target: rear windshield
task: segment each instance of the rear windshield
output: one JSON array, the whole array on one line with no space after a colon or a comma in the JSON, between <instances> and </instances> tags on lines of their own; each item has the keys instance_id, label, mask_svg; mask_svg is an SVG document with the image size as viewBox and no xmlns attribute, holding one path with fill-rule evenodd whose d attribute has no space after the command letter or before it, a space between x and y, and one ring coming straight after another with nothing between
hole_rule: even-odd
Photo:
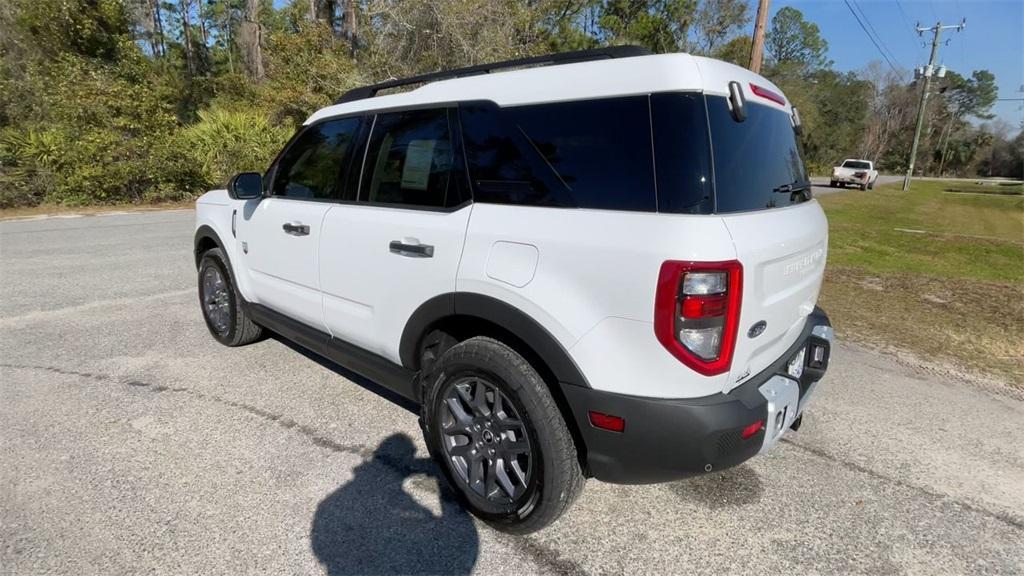
<instances>
[{"instance_id":1,"label":"rear windshield","mask_svg":"<svg viewBox=\"0 0 1024 576\"><path fill-rule=\"evenodd\" d=\"M715 181L716 213L748 211L785 206L804 201L810 197L810 184L801 156L801 152L790 116L783 111L748 100L746 104L747 118L741 123L733 119L726 97L707 96L708 122L710 127Z\"/></svg>"},{"instance_id":2,"label":"rear windshield","mask_svg":"<svg viewBox=\"0 0 1024 576\"><path fill-rule=\"evenodd\" d=\"M848 160L843 163L842 167L854 169L869 169L870 167L869 162L859 161L852 161Z\"/></svg>"}]
</instances>

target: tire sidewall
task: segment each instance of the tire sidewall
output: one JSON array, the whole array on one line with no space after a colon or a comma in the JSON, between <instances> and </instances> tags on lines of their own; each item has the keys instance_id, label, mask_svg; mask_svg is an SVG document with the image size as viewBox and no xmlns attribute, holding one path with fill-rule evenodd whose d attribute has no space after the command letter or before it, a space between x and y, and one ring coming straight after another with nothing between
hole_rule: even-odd
<instances>
[{"instance_id":1,"label":"tire sidewall","mask_svg":"<svg viewBox=\"0 0 1024 576\"><path fill-rule=\"evenodd\" d=\"M528 379L540 377L536 373L526 374L503 361L480 362L476 359L485 359L485 355L473 350L468 354L463 345L449 349L438 363L427 381L421 416L421 423L428 450L461 503L475 515L488 522L500 525L518 523L529 517L548 494L558 488L550 485L549 477L546 473L551 467L552 453L555 449L546 436L543 422L532 418L541 408L527 390L532 384ZM469 375L482 377L502 391L515 407L524 425L532 451L530 485L525 493L508 509L501 512L492 512L486 500L464 487L464 483L454 472L442 445L442 433L438 416L445 391L451 383Z\"/></svg>"},{"instance_id":2,"label":"tire sidewall","mask_svg":"<svg viewBox=\"0 0 1024 576\"><path fill-rule=\"evenodd\" d=\"M239 315L237 294L235 289L234 282L220 249L211 249L205 253L201 259L198 274L198 290L201 313L205 323L210 333L218 342L229 346L233 344L238 334L239 328L238 319ZM226 282L229 301L229 315L228 328L224 333L218 332L211 322L207 315L204 302L204 296L203 277L207 269L211 266L217 268Z\"/></svg>"}]
</instances>

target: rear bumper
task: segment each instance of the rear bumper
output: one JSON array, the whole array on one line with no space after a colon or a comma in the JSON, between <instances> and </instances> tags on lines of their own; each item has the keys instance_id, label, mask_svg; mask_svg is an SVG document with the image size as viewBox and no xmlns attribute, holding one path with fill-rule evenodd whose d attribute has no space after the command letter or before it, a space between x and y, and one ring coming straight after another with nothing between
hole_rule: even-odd
<instances>
[{"instance_id":1,"label":"rear bumper","mask_svg":"<svg viewBox=\"0 0 1024 576\"><path fill-rule=\"evenodd\" d=\"M689 399L662 399L623 395L568 385L563 389L585 444L587 465L591 476L606 482L632 484L665 482L734 466L775 445L788 428L798 426L803 408L827 369L832 342L832 329L827 315L818 307L809 318L801 335L792 346L769 367L729 393ZM595 428L589 422L590 411L619 416L626 421L625 430L621 433ZM805 350L802 376L794 378L787 373L788 364L801 350ZM759 420L765 421L765 427L749 438L742 438L743 429Z\"/></svg>"}]
</instances>

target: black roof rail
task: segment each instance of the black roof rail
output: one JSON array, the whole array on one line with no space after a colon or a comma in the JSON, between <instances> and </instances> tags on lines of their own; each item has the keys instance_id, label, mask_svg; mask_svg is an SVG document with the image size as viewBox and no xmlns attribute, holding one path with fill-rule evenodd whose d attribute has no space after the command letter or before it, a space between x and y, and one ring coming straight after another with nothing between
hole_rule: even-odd
<instances>
[{"instance_id":1,"label":"black roof rail","mask_svg":"<svg viewBox=\"0 0 1024 576\"><path fill-rule=\"evenodd\" d=\"M479 65L425 74L402 79L391 80L375 84L352 89L344 93L334 104L339 104L374 97L380 91L408 85L423 83L439 80L484 74L501 69L540 65L561 64L596 60L651 55L650 51L644 47L633 45L623 45L602 48L558 53Z\"/></svg>"}]
</instances>

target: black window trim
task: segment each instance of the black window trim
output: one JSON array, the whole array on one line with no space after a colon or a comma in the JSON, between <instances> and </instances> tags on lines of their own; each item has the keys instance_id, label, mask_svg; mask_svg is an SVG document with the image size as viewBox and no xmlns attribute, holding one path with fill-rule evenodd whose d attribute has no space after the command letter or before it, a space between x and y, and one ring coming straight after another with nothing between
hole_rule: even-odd
<instances>
[{"instance_id":1,"label":"black window trim","mask_svg":"<svg viewBox=\"0 0 1024 576\"><path fill-rule=\"evenodd\" d=\"M475 187L469 172L459 110L461 106L486 104L501 108L515 108L556 102L533 102L503 106L491 99L476 98L471 100L428 102L369 109L330 115L301 126L277 154L264 173L265 185L265 196L293 201L376 207L405 210L453 213L475 203ZM453 148L453 171L461 171L465 187L459 190L461 197L459 202L451 206L445 207L365 201L360 198L369 142L378 115L424 109L447 109L449 129ZM326 198L292 198L270 194L277 176L276 169L281 158L307 130L329 121L342 120L357 117L361 122L356 143L356 154L362 153L356 200L344 200L338 197ZM635 94L623 94L599 96L569 100L570 102L607 99L634 96L647 96L649 116L651 112L650 97L655 94L701 94L705 111L704 116L709 147L713 145L708 97L721 95L703 90L667 90ZM728 215L762 211L763 209L719 213L718 206L717 181L715 156L712 148L710 156L710 175L712 186L712 211L709 215ZM653 117L648 127L650 133L652 149L651 169L654 176L655 210L641 213L681 215L673 212L663 212L659 210L654 144ZM534 208L592 210L573 206L545 206L515 205L520 208ZM350 159L349 171L355 167L355 157ZM792 207L788 205L774 208L783 209ZM592 209L606 211L619 211L612 209ZM457 168L454 162L462 162Z\"/></svg>"}]
</instances>

